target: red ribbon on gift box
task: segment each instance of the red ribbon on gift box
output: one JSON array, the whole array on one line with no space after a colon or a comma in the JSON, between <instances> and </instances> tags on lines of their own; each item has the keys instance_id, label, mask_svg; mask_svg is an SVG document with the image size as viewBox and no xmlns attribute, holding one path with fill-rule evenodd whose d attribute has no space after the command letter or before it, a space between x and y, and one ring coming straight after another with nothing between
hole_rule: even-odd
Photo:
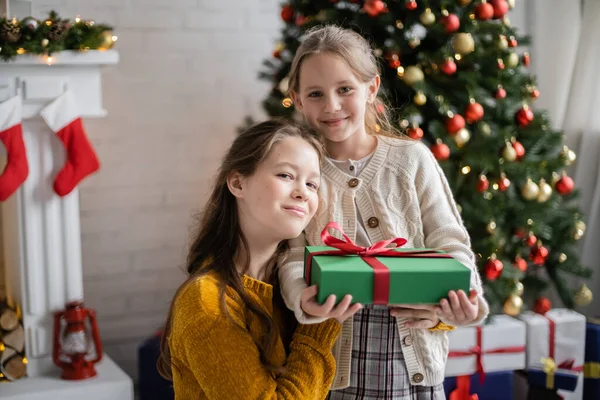
<instances>
[{"instance_id":1,"label":"red ribbon on gift box","mask_svg":"<svg viewBox=\"0 0 600 400\"><path fill-rule=\"evenodd\" d=\"M555 360L555 346L556 326L554 321L545 315L543 315L549 322L549 353L548 351L549 357L553 360ZM577 372L583 372L583 366L574 366L575 359L568 359L557 365L557 368L571 370Z\"/></svg>"},{"instance_id":2,"label":"red ribbon on gift box","mask_svg":"<svg viewBox=\"0 0 600 400\"><path fill-rule=\"evenodd\" d=\"M310 281L312 261L314 256L327 255L341 256L346 255L357 255L373 269L374 273L374 291L373 304L380 304L385 305L389 304L390 276L390 271L385 265L375 258L375 256L392 257L409 257L413 258L417 257L428 258L453 258L445 253L439 253L434 250L419 250L398 252L391 248L387 247L391 244L395 244L397 249L407 243L406 239L401 238L379 241L368 247L357 246L344 232L338 224L334 222L329 222L322 231L321 236L322 241L326 246L333 247L338 250L327 250L308 254L306 261L305 272L305 278L308 285L310 285ZM329 228L334 229L340 232L344 240L339 239L330 235L328 231Z\"/></svg>"},{"instance_id":3,"label":"red ribbon on gift box","mask_svg":"<svg viewBox=\"0 0 600 400\"><path fill-rule=\"evenodd\" d=\"M449 394L449 400L479 400L478 394L470 394L470 376L466 375L456 377L457 388Z\"/></svg>"},{"instance_id":4,"label":"red ribbon on gift box","mask_svg":"<svg viewBox=\"0 0 600 400\"><path fill-rule=\"evenodd\" d=\"M519 353L525 352L525 346L517 346L494 349L483 351L482 348L482 326L476 326L476 345L470 349L465 351L450 351L448 357L458 357L475 356L476 358L477 371L480 376L480 382L483 383L485 379L485 371L483 365L483 354L496 354Z\"/></svg>"}]
</instances>

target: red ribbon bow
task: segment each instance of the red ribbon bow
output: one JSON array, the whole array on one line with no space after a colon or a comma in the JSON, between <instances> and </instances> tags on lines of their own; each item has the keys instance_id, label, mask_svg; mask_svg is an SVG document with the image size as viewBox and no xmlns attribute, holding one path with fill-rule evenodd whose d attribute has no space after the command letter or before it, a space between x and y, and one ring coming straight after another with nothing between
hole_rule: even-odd
<instances>
[{"instance_id":1,"label":"red ribbon bow","mask_svg":"<svg viewBox=\"0 0 600 400\"><path fill-rule=\"evenodd\" d=\"M476 345L467 351L450 351L448 357L463 357L475 355L477 368L476 370L480 377L480 382L483 383L485 379L485 373L483 365L483 354L496 354L517 353L521 353L525 351L525 346L518 346L494 349L483 351L482 348L482 330L481 326L476 326Z\"/></svg>"},{"instance_id":2,"label":"red ribbon bow","mask_svg":"<svg viewBox=\"0 0 600 400\"><path fill-rule=\"evenodd\" d=\"M312 262L313 256L326 255L357 255L374 269L374 291L373 304L381 304L385 305L389 304L390 277L390 271L384 264L375 258L375 256L396 257L416 257L439 258L451 258L450 254L438 253L433 250L424 250L404 251L400 252L388 247L392 243L399 247L407 243L406 239L399 238L377 242L371 246L367 247L358 246L348 237L337 223L333 222L329 222L322 231L321 236L322 241L326 246L333 247L338 250L328 250L308 254L305 267L305 278L308 285L310 285L310 281ZM344 240L339 239L330 235L328 231L329 227L340 232Z\"/></svg>"},{"instance_id":3,"label":"red ribbon bow","mask_svg":"<svg viewBox=\"0 0 600 400\"><path fill-rule=\"evenodd\" d=\"M470 394L470 376L466 375L461 376L456 377L457 388L451 392L449 396L449 400L479 400L478 394Z\"/></svg>"}]
</instances>

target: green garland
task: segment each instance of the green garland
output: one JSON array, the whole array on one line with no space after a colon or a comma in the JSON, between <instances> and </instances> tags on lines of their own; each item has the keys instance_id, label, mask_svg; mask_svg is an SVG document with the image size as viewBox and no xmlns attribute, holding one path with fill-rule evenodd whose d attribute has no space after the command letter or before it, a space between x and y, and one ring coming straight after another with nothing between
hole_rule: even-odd
<instances>
[{"instance_id":1,"label":"green garland","mask_svg":"<svg viewBox=\"0 0 600 400\"><path fill-rule=\"evenodd\" d=\"M0 60L9 61L20 54L28 54L47 55L64 50L75 50L79 51L96 50L108 50L114 43L111 26L103 24L97 24L90 20L76 19L72 20L60 18L55 11L50 11L48 17L42 21L31 17L26 17L21 20L0 18Z\"/></svg>"}]
</instances>

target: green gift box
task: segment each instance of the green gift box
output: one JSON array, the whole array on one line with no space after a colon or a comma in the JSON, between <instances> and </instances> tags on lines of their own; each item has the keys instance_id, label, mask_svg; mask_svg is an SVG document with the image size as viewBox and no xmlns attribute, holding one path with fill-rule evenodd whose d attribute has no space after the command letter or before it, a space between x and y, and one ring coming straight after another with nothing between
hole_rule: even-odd
<instances>
[{"instance_id":1,"label":"green gift box","mask_svg":"<svg viewBox=\"0 0 600 400\"><path fill-rule=\"evenodd\" d=\"M407 249L401 248L387 249L386 255L372 256L353 254L321 254L325 253L342 253L337 248L326 246L307 246L305 250L305 279L309 285L318 284L318 301L321 305L329 295L334 294L339 302L345 294L353 295L353 302L365 304L402 304L437 303L448 295L449 290L462 290L469 295L471 270L442 251L423 249ZM382 288L382 282L389 284L389 288ZM395 253L408 253L401 256L389 255ZM389 277L375 277L381 273ZM371 264L377 264L375 269Z\"/></svg>"}]
</instances>

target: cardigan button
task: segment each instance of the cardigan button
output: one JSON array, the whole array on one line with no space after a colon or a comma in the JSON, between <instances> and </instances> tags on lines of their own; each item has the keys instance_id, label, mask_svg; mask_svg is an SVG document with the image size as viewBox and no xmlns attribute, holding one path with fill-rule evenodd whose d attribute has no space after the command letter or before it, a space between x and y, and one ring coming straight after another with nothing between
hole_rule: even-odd
<instances>
[{"instance_id":1,"label":"cardigan button","mask_svg":"<svg viewBox=\"0 0 600 400\"><path fill-rule=\"evenodd\" d=\"M353 178L348 181L348 183L349 187L353 188L357 186L359 184L359 180L357 178Z\"/></svg>"},{"instance_id":2,"label":"cardigan button","mask_svg":"<svg viewBox=\"0 0 600 400\"><path fill-rule=\"evenodd\" d=\"M412 337L410 336L405 336L403 340L403 344L406 346L411 346L412 344Z\"/></svg>"},{"instance_id":3,"label":"cardigan button","mask_svg":"<svg viewBox=\"0 0 600 400\"><path fill-rule=\"evenodd\" d=\"M417 383L421 383L424 379L424 378L423 374L419 373L415 373L412 378L413 382Z\"/></svg>"},{"instance_id":4,"label":"cardigan button","mask_svg":"<svg viewBox=\"0 0 600 400\"><path fill-rule=\"evenodd\" d=\"M376 228L379 224L379 220L375 217L370 217L367 222L369 227L372 228Z\"/></svg>"}]
</instances>

